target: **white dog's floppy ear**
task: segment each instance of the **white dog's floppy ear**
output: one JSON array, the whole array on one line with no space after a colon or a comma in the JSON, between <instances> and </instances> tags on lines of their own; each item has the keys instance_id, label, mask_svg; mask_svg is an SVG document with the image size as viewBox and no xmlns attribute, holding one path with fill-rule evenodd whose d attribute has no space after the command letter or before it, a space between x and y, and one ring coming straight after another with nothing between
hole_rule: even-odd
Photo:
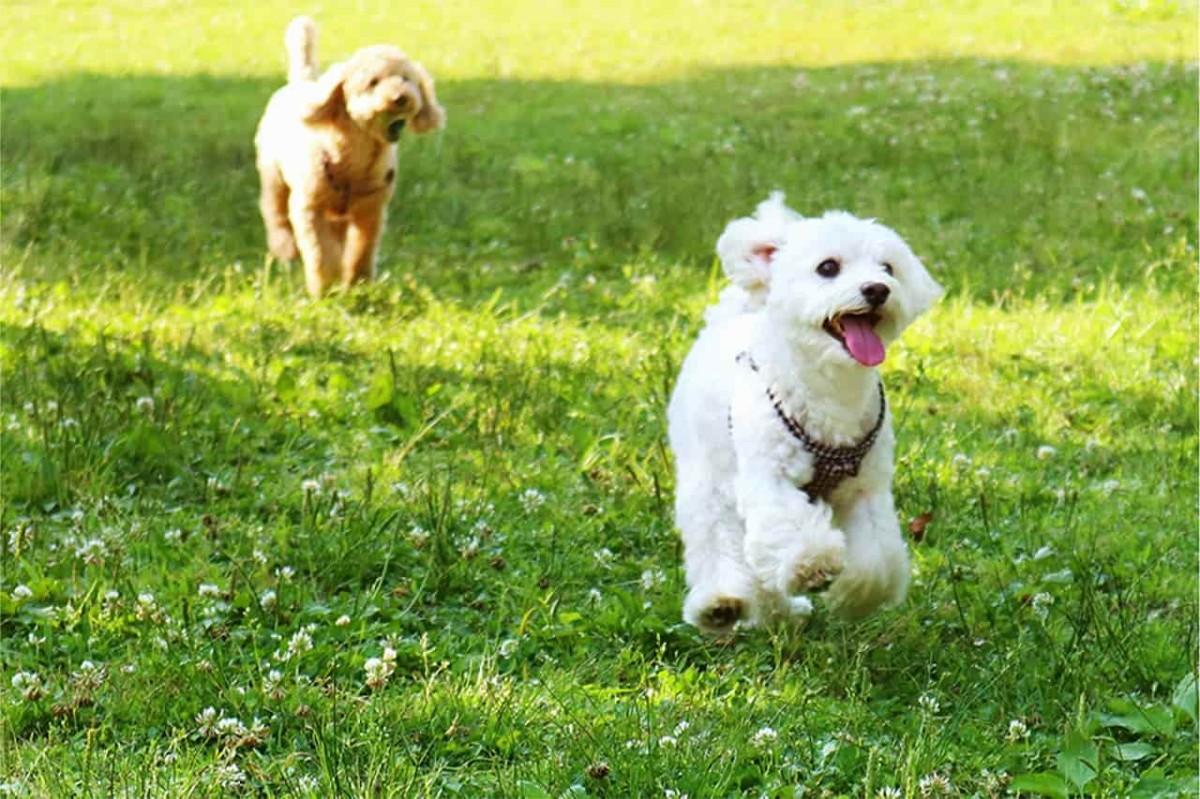
<instances>
[{"instance_id":1,"label":"white dog's floppy ear","mask_svg":"<svg viewBox=\"0 0 1200 799\"><path fill-rule=\"evenodd\" d=\"M910 253L910 263L904 274L904 280L908 288L907 293L911 299L912 313L914 317L925 312L931 308L935 302L943 296L945 290L929 273L923 264L915 255Z\"/></svg>"},{"instance_id":2,"label":"white dog's floppy ear","mask_svg":"<svg viewBox=\"0 0 1200 799\"><path fill-rule=\"evenodd\" d=\"M315 82L302 84L305 92L303 114L304 121L313 122L332 117L345 108L345 94L344 85L350 69L346 63L336 63L330 67Z\"/></svg>"},{"instance_id":3,"label":"white dog's floppy ear","mask_svg":"<svg viewBox=\"0 0 1200 799\"><path fill-rule=\"evenodd\" d=\"M735 220L729 224L717 242L716 251L726 274L733 283L751 292L766 290L770 285L772 264L779 248L783 246L788 223L803 218L784 204L784 193L777 191L771 194L768 199L757 206L754 216Z\"/></svg>"},{"instance_id":4,"label":"white dog's floppy ear","mask_svg":"<svg viewBox=\"0 0 1200 799\"><path fill-rule=\"evenodd\" d=\"M420 63L412 62L419 76L418 83L422 96L422 108L415 117L411 120L412 128L415 133L423 133L442 128L445 122L445 112L442 106L438 103L434 88L434 83L431 75Z\"/></svg>"}]
</instances>

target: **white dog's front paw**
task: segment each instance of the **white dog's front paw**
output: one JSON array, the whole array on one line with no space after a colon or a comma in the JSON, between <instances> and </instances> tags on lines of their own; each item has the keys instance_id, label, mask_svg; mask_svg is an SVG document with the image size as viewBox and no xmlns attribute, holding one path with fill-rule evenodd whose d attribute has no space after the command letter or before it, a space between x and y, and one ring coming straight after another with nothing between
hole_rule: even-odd
<instances>
[{"instance_id":1,"label":"white dog's front paw","mask_svg":"<svg viewBox=\"0 0 1200 799\"><path fill-rule=\"evenodd\" d=\"M790 595L818 593L827 589L833 581L843 570L845 563L845 547L844 538L838 531L831 531L836 534L820 541L810 541L794 549L786 560L781 575L784 582L780 587L782 593Z\"/></svg>"},{"instance_id":2,"label":"white dog's front paw","mask_svg":"<svg viewBox=\"0 0 1200 799\"><path fill-rule=\"evenodd\" d=\"M745 624L751 620L752 612L752 603L750 598L726 592L725 593L693 588L688 594L684 604L684 620L704 632L715 634L730 634L739 622Z\"/></svg>"}]
</instances>

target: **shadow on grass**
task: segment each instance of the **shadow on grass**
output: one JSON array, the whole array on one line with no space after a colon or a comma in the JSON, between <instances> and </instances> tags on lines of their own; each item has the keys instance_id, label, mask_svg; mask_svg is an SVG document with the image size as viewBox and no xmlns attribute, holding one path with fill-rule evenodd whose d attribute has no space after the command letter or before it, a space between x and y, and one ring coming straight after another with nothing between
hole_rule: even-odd
<instances>
[{"instance_id":1,"label":"shadow on grass","mask_svg":"<svg viewBox=\"0 0 1200 799\"><path fill-rule=\"evenodd\" d=\"M1111 276L1123 282L1138 282L1170 242L1195 230L1194 80L1181 65L1091 71L972 60L800 70L788 68L737 69L645 86L493 80L447 81L438 87L451 115L445 132L401 142L401 176L381 259L384 270L415 273L442 292L485 298L499 285L542 286L564 269L605 274L649 253L707 271L715 237L730 218L747 212L772 189L782 187L803 213L838 207L881 219L899 230L952 287L986 299L1006 290L1068 294L1081 282ZM37 86L4 90L4 261L35 279L95 282L114 272L134 272L161 286L211 273L236 262L259 263L264 254L257 212L251 136L274 81L216 76L163 77L78 74ZM1160 283L1190 287L1194 271L1173 262L1157 265Z\"/></svg>"}]
</instances>

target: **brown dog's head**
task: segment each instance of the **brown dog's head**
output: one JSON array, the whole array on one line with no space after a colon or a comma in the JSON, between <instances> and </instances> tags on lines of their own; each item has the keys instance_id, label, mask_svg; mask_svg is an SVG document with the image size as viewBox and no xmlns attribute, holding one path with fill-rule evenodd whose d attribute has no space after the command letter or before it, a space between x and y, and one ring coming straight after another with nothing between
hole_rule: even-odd
<instances>
[{"instance_id":1,"label":"brown dog's head","mask_svg":"<svg viewBox=\"0 0 1200 799\"><path fill-rule=\"evenodd\" d=\"M416 133L423 133L440 128L444 124L445 112L437 101L431 76L420 63L408 58L396 47L377 45L359 50L346 62L332 66L317 82L312 111L307 115L310 120L333 117L345 113L354 124L372 137L385 142L396 142L407 125Z\"/></svg>"}]
</instances>

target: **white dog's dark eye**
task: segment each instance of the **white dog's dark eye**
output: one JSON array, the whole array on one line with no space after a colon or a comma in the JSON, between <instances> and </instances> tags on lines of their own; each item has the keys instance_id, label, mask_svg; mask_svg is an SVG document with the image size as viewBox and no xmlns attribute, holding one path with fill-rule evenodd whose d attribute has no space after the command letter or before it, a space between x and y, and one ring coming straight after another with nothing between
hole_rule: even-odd
<instances>
[{"instance_id":1,"label":"white dog's dark eye","mask_svg":"<svg viewBox=\"0 0 1200 799\"><path fill-rule=\"evenodd\" d=\"M371 79L368 84L368 89L373 89L377 86L379 82L379 78L376 77Z\"/></svg>"},{"instance_id":2,"label":"white dog's dark eye","mask_svg":"<svg viewBox=\"0 0 1200 799\"><path fill-rule=\"evenodd\" d=\"M835 259L826 259L819 264L816 269L817 274L826 278L832 278L837 276L840 271L840 264Z\"/></svg>"},{"instance_id":3,"label":"white dog's dark eye","mask_svg":"<svg viewBox=\"0 0 1200 799\"><path fill-rule=\"evenodd\" d=\"M889 275L893 275L894 273L893 267L888 263L884 262L882 265L885 272Z\"/></svg>"}]
</instances>

